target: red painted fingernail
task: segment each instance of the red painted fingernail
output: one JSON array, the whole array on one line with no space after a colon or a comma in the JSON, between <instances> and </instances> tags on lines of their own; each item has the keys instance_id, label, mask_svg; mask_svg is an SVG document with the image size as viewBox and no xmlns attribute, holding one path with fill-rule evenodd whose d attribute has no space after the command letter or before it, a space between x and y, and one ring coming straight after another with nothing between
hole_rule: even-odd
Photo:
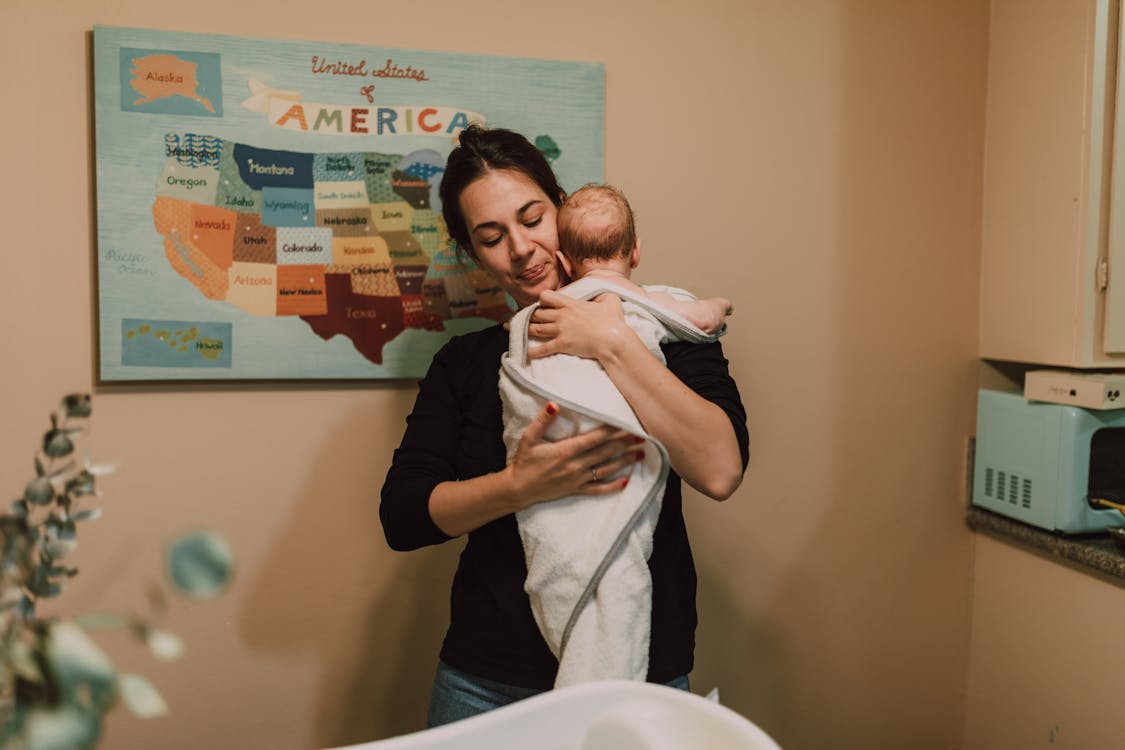
<instances>
[{"instance_id":1,"label":"red painted fingernail","mask_svg":"<svg viewBox=\"0 0 1125 750\"><path fill-rule=\"evenodd\" d=\"M558 406L552 402L548 402L546 406L546 410L548 414L552 415L556 415L559 410Z\"/></svg>"},{"instance_id":2,"label":"red painted fingernail","mask_svg":"<svg viewBox=\"0 0 1125 750\"><path fill-rule=\"evenodd\" d=\"M643 451L637 451L635 454L635 460L639 462L643 460L645 455Z\"/></svg>"},{"instance_id":3,"label":"red painted fingernail","mask_svg":"<svg viewBox=\"0 0 1125 750\"><path fill-rule=\"evenodd\" d=\"M622 489L623 489L627 486L629 481L628 478L624 478L622 482Z\"/></svg>"},{"instance_id":4,"label":"red painted fingernail","mask_svg":"<svg viewBox=\"0 0 1125 750\"><path fill-rule=\"evenodd\" d=\"M644 442L646 440L642 437L638 436L633 436L633 443L635 444L639 444Z\"/></svg>"}]
</instances>

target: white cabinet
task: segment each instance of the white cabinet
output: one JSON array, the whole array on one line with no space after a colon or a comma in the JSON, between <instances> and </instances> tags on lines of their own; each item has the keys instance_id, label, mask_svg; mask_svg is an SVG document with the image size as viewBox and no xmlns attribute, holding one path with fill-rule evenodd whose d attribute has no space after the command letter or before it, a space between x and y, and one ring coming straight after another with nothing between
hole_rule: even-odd
<instances>
[{"instance_id":1,"label":"white cabinet","mask_svg":"<svg viewBox=\"0 0 1125 750\"><path fill-rule=\"evenodd\" d=\"M1104 307L1104 350L1122 356L1125 351L1125 71L1118 69L1116 73L1116 116L1113 131L1113 143L1121 145L1113 150L1108 243L1106 258L1099 266L1100 280L1107 285ZM1119 67L1125 60L1125 13L1118 8L1119 22L1117 28L1117 63ZM1116 283L1111 282L1109 270L1114 268L1118 271Z\"/></svg>"},{"instance_id":2,"label":"white cabinet","mask_svg":"<svg viewBox=\"0 0 1125 750\"><path fill-rule=\"evenodd\" d=\"M1121 37L1119 0L993 0L991 8L982 220L980 357L1079 368L1125 367L1125 95L1118 96L1118 41ZM1115 129L1119 152L1114 154ZM1124 110L1115 117L1118 102Z\"/></svg>"}]
</instances>

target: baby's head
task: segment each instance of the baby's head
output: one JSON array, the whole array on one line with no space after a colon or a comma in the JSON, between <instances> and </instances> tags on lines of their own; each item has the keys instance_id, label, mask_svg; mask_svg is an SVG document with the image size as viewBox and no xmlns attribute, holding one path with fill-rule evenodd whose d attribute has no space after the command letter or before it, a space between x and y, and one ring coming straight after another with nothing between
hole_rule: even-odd
<instances>
[{"instance_id":1,"label":"baby's head","mask_svg":"<svg viewBox=\"0 0 1125 750\"><path fill-rule=\"evenodd\" d=\"M624 195L612 186L591 184L582 187L567 197L559 210L557 220L561 251L579 273L584 266L617 265L623 262L625 274L634 264L632 258L638 243L633 212Z\"/></svg>"}]
</instances>

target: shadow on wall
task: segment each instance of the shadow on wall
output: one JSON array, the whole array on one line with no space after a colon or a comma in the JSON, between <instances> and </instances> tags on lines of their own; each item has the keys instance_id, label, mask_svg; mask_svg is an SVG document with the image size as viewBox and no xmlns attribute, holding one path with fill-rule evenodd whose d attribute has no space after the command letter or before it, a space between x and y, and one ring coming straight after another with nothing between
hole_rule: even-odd
<instances>
[{"instance_id":1,"label":"shadow on wall","mask_svg":"<svg viewBox=\"0 0 1125 750\"><path fill-rule=\"evenodd\" d=\"M717 687L720 703L737 711L771 734L786 697L792 694L792 686L787 684L785 666L789 657L784 651L788 639L770 631L767 620L755 619L739 607L736 599L724 583L730 580L729 571L714 570L710 563L696 557L698 579L697 608L700 618L695 667L692 674L692 692L704 696ZM702 498L694 498L699 502L708 502Z\"/></svg>"},{"instance_id":2,"label":"shadow on wall","mask_svg":"<svg viewBox=\"0 0 1125 750\"><path fill-rule=\"evenodd\" d=\"M985 3L871 4L851 0L842 5L833 205L826 206L825 217L832 227L830 309L825 310L835 348L827 367L832 416L820 426L831 440L821 465L830 483L793 571L801 574L800 586L780 586L766 606L789 614L794 651L788 668L801 700L792 702L782 718L792 748L823 747L828 740L837 748L895 747L946 748L959 742L967 658L970 587L970 536L964 526L961 493L964 437L971 428L975 370L977 276L987 8ZM817 722L801 714L815 705Z\"/></svg>"},{"instance_id":3,"label":"shadow on wall","mask_svg":"<svg viewBox=\"0 0 1125 750\"><path fill-rule=\"evenodd\" d=\"M962 470L965 439L973 425L981 187L988 7L986 3L871 4L851 0L844 5L837 203L832 219L837 228L831 336L839 345L833 368L832 453L826 465L834 490L806 552L818 569L805 572L820 585L819 612L807 612L802 641L816 646L802 667L824 724L836 731L838 748L890 747L945 748L959 744L963 716L962 697L968 662L971 538L963 523ZM805 747L822 745L826 738L803 722L794 733ZM774 600L792 611L800 606L800 593L786 588ZM880 722L871 722L870 707L879 706Z\"/></svg>"},{"instance_id":4,"label":"shadow on wall","mask_svg":"<svg viewBox=\"0 0 1125 750\"><path fill-rule=\"evenodd\" d=\"M755 453L739 507L697 511L709 533L692 537L700 569L700 675L719 683L724 702L768 730L786 749L895 747L948 748L960 739L969 629L971 538L963 523L961 471L965 437L972 428L976 372L976 310L987 3L869 3L845 0L813 13L776 4L776 16L760 18L778 27L747 46L773 63L749 68L784 72L781 85L768 78L754 81L756 143L763 143L752 178L776 216L802 217L782 228L768 215L761 233L793 244L792 254L770 247L752 248L764 281L801 277L801 295L773 296L774 307L755 315L755 300L739 307L732 338L746 321L783 321L754 332L754 387L788 395L785 405L746 391ZM784 175L801 190L784 192L767 179ZM807 361L811 351L818 366L815 379L792 363ZM725 553L735 532L744 551Z\"/></svg>"},{"instance_id":5,"label":"shadow on wall","mask_svg":"<svg viewBox=\"0 0 1125 750\"><path fill-rule=\"evenodd\" d=\"M461 544L448 543L435 548L413 552L402 557L402 565L394 565L395 579L374 601L363 624L370 637L361 637L356 649L358 656L349 664L339 665L340 683L323 688L317 710L316 747L330 747L408 734L425 728L425 714L441 641L448 623L448 592Z\"/></svg>"},{"instance_id":6,"label":"shadow on wall","mask_svg":"<svg viewBox=\"0 0 1125 750\"><path fill-rule=\"evenodd\" d=\"M404 424L396 409L365 408L355 410L309 463L309 476L284 527L280 530L249 589L238 627L249 651L302 659L314 653L319 670L311 738L283 729L265 744L275 748L329 747L356 743L417 731L425 726L425 710L442 637L448 620L448 591L460 546L456 542L403 555L387 548L377 514L378 495L391 455L370 456L373 432L398 433ZM414 391L405 388L403 414L413 401ZM420 664L420 653L430 660Z\"/></svg>"}]
</instances>

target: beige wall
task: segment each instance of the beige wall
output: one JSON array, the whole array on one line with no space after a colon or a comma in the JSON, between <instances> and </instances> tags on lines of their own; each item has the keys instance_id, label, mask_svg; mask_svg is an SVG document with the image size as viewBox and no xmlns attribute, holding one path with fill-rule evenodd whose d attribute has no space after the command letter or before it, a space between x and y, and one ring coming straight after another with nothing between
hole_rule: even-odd
<instances>
[{"instance_id":1,"label":"beige wall","mask_svg":"<svg viewBox=\"0 0 1125 750\"><path fill-rule=\"evenodd\" d=\"M1119 586L984 537L977 538L974 583L973 628L964 741L964 750L992 750L996 748L1120 748L1125 725L1120 709L1121 661L1116 639L1117 624L1125 620L1125 599Z\"/></svg>"},{"instance_id":2,"label":"beige wall","mask_svg":"<svg viewBox=\"0 0 1125 750\"><path fill-rule=\"evenodd\" d=\"M11 107L2 120L4 172L0 195L5 236L0 462L10 494L22 487L35 437L59 393L93 387L92 178L87 34L93 23L600 61L607 63L607 176L631 195L647 250L640 277L734 298L737 310L725 345L751 414L753 461L746 483L726 505L686 498L702 583L696 690L720 686L724 702L752 718L789 748L953 747L960 741L969 644L971 537L961 522L964 440L973 429L981 161L987 10L984 0L899 3L875 0L519 3L496 0L477 2L287 4L204 0L191 4L9 0L0 9L0 95ZM146 723L119 712L110 722L106 748L313 748L398 734L418 727L440 638L456 545L403 555L386 550L375 514L375 496L414 394L410 383L342 386L96 387L94 454L122 465L105 483L107 515L84 532L80 574L62 603L68 611L139 608L166 539L196 525L218 529L232 541L240 564L232 589L219 601L174 605L167 625L186 638L189 656L178 664L158 665L124 639L102 639L120 664L151 677L172 705L172 716Z\"/></svg>"}]
</instances>

